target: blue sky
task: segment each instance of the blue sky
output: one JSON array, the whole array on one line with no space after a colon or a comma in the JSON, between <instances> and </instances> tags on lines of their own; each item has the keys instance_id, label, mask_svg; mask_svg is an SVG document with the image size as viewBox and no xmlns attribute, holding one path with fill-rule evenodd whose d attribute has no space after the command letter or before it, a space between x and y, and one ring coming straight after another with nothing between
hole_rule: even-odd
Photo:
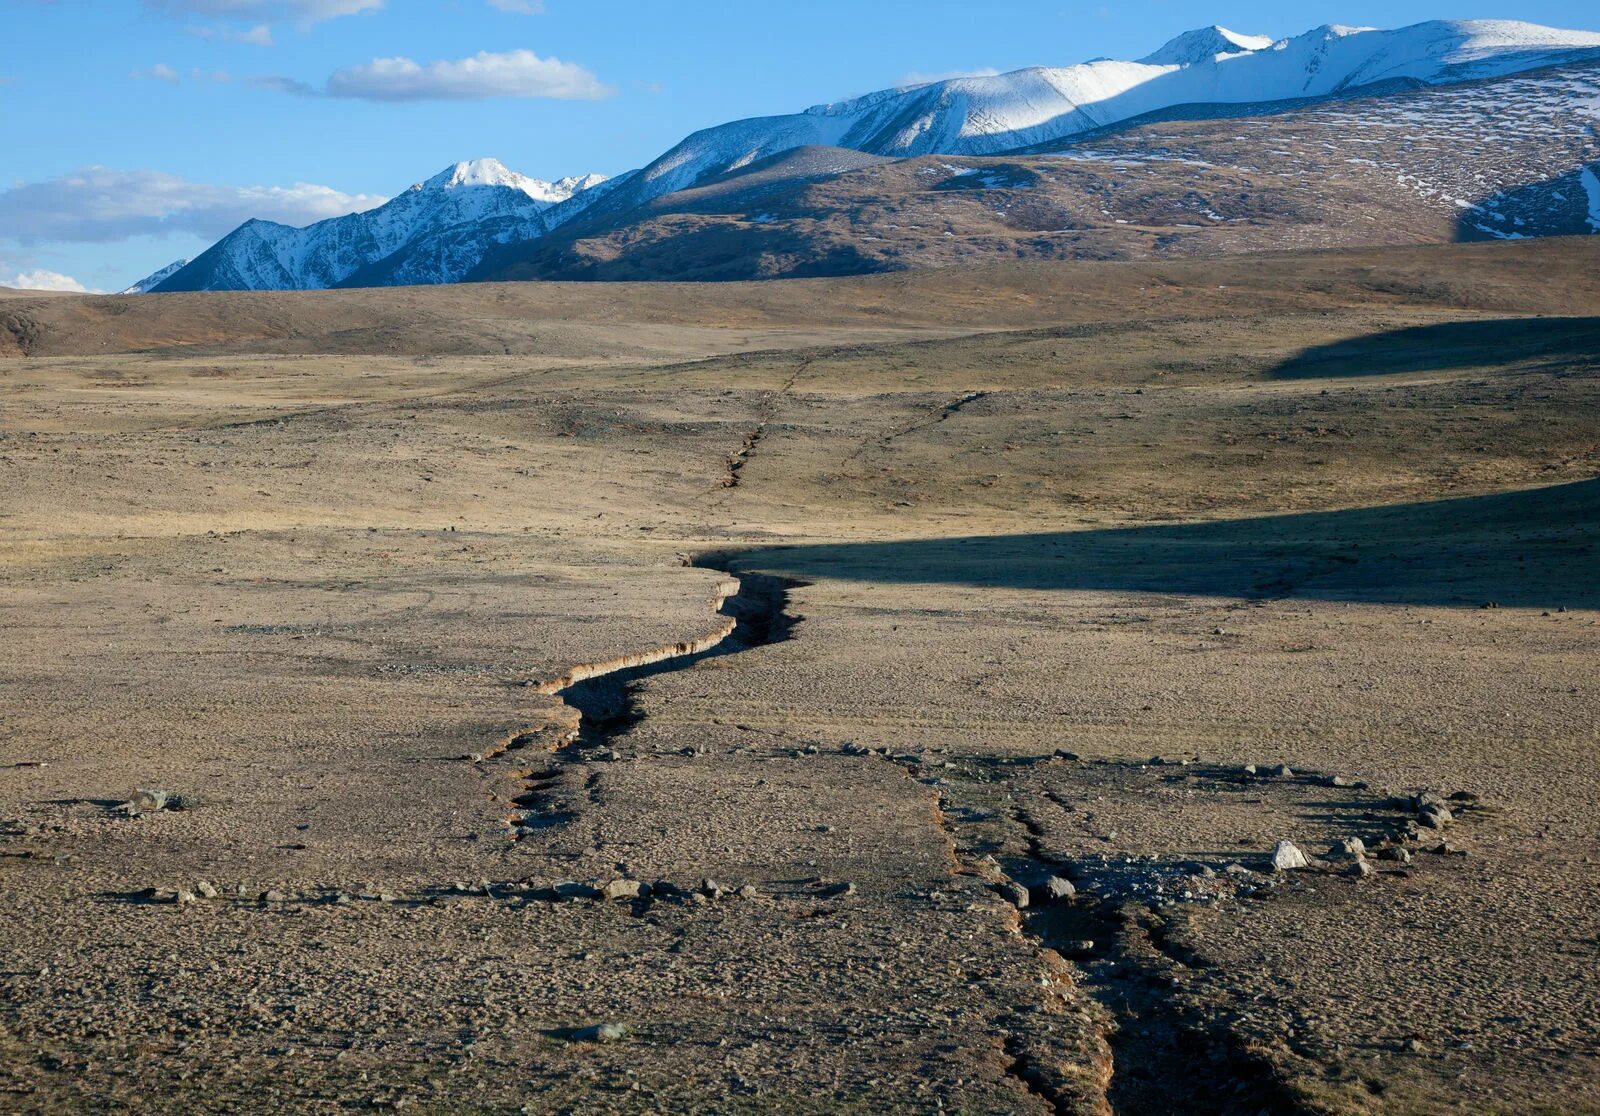
<instances>
[{"instance_id":1,"label":"blue sky","mask_svg":"<svg viewBox=\"0 0 1600 1116\"><path fill-rule=\"evenodd\" d=\"M56 272L94 289L116 289L177 257L193 255L248 215L302 223L373 203L461 159L491 156L538 178L626 170L648 161L694 129L740 117L792 111L928 75L1143 56L1181 31L1215 22L1241 32L1286 36L1329 22L1392 27L1434 18L1515 18L1564 27L1600 29L1593 0L1524 0L1512 9L1472 3L1343 3L1193 2L1087 3L920 0L813 0L809 3L625 0L5 0L5 43L0 52L0 116L11 125L11 141L0 150L0 285Z\"/></svg>"}]
</instances>

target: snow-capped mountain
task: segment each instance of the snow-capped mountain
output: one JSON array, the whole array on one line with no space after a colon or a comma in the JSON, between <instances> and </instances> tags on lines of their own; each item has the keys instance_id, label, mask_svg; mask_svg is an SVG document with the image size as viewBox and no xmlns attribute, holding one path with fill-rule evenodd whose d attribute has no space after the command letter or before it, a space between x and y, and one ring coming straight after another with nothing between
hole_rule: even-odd
<instances>
[{"instance_id":1,"label":"snow-capped mountain","mask_svg":"<svg viewBox=\"0 0 1600 1116\"><path fill-rule=\"evenodd\" d=\"M186 266L190 261L186 259L180 259L161 268L141 279L119 293L124 294L141 294L150 292L157 286Z\"/></svg>"},{"instance_id":2,"label":"snow-capped mountain","mask_svg":"<svg viewBox=\"0 0 1600 1116\"><path fill-rule=\"evenodd\" d=\"M1366 95L1275 102L1241 108L1227 116L1185 108L1039 150L984 156L932 155L899 160L837 148L797 148L618 213L596 211L537 240L495 248L468 280L727 280L849 274L1019 259L1136 259L1293 249L1600 233L1600 57L1454 84L1368 87Z\"/></svg>"},{"instance_id":3,"label":"snow-capped mountain","mask_svg":"<svg viewBox=\"0 0 1600 1116\"><path fill-rule=\"evenodd\" d=\"M887 90L789 115L745 119L696 132L642 169L606 181L594 176L549 183L516 174L491 159L455 165L374 210L297 229L261 221L249 222L155 288L161 290L313 288L455 282L505 273L506 263L560 226L567 237L618 231L658 200L757 167L782 167L779 156L805 148L900 160L925 156L978 157L1062 152L1087 140L1163 119L1233 119L1337 100L1392 97L1410 91L1484 81L1562 65L1600 66L1600 33L1558 30L1516 21L1434 21L1390 31L1329 25L1278 41L1211 26L1183 34L1138 61L1099 60L1060 68L1031 68L996 76L959 78Z\"/></svg>"},{"instance_id":4,"label":"snow-capped mountain","mask_svg":"<svg viewBox=\"0 0 1600 1116\"><path fill-rule=\"evenodd\" d=\"M1558 30L1515 21L1434 21L1390 31L1328 25L1293 38L1274 41L1213 27L1183 34L1139 62L1098 61L1060 68L1033 68L995 76L958 78L904 89L892 89L790 115L744 120L697 132L643 169L632 188L641 199L672 192L794 147L831 145L895 158L933 154L992 155L1057 143L1179 105L1210 106L1212 115L1228 115L1225 106L1343 95L1384 82L1418 85L1466 81L1600 55L1600 33Z\"/></svg>"},{"instance_id":5,"label":"snow-capped mountain","mask_svg":"<svg viewBox=\"0 0 1600 1116\"><path fill-rule=\"evenodd\" d=\"M299 228L251 219L187 265L152 288L161 291L296 289L321 289L349 285L390 285L402 283L446 283L460 281L490 245L538 237L552 228L551 215L559 208L568 216L580 212L604 178L593 174L550 182L520 175L492 158L454 164L376 208Z\"/></svg>"}]
</instances>

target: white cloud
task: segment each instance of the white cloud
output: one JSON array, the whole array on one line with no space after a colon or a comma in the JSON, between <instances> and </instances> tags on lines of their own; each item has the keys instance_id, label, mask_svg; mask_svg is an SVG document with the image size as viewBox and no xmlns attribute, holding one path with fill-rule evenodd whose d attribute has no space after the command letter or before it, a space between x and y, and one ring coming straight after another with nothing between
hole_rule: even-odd
<instances>
[{"instance_id":1,"label":"white cloud","mask_svg":"<svg viewBox=\"0 0 1600 1116\"><path fill-rule=\"evenodd\" d=\"M546 9L542 0L486 0L489 5L499 10L518 14L531 15L539 15L544 14Z\"/></svg>"},{"instance_id":2,"label":"white cloud","mask_svg":"<svg viewBox=\"0 0 1600 1116\"><path fill-rule=\"evenodd\" d=\"M969 70L956 70L932 73L907 73L894 84L898 88L908 88L943 81L964 78L991 77L1000 75L1001 71L993 68L980 68Z\"/></svg>"},{"instance_id":3,"label":"white cloud","mask_svg":"<svg viewBox=\"0 0 1600 1116\"><path fill-rule=\"evenodd\" d=\"M385 0L143 0L146 7L157 11L264 23L293 22L305 27L329 19L378 9L384 6Z\"/></svg>"},{"instance_id":4,"label":"white cloud","mask_svg":"<svg viewBox=\"0 0 1600 1116\"><path fill-rule=\"evenodd\" d=\"M0 194L0 237L24 245L52 242L113 242L137 236L188 233L215 240L253 216L296 226L373 207L387 200L379 196L346 193L324 186L299 182L289 187L208 185L158 171L86 167L70 175L16 186Z\"/></svg>"},{"instance_id":5,"label":"white cloud","mask_svg":"<svg viewBox=\"0 0 1600 1116\"><path fill-rule=\"evenodd\" d=\"M236 29L225 27L202 25L191 25L184 28L185 33L209 41L237 42L266 47L274 44L270 25L262 23L246 29Z\"/></svg>"},{"instance_id":6,"label":"white cloud","mask_svg":"<svg viewBox=\"0 0 1600 1116\"><path fill-rule=\"evenodd\" d=\"M129 77L138 80L154 80L169 83L176 83L180 80L178 73L170 66L164 63L159 63L147 69L131 71Z\"/></svg>"},{"instance_id":7,"label":"white cloud","mask_svg":"<svg viewBox=\"0 0 1600 1116\"><path fill-rule=\"evenodd\" d=\"M80 293L101 293L92 291L70 276L43 269L38 269L30 272L19 272L9 278L0 277L0 285L17 289Z\"/></svg>"},{"instance_id":8,"label":"white cloud","mask_svg":"<svg viewBox=\"0 0 1600 1116\"><path fill-rule=\"evenodd\" d=\"M527 49L501 53L481 52L469 58L421 65L405 57L377 59L368 64L337 70L328 80L325 91L327 96L385 101L437 99L484 99L498 97L531 97L565 99L601 99L614 92L584 67L554 58L541 58Z\"/></svg>"}]
</instances>

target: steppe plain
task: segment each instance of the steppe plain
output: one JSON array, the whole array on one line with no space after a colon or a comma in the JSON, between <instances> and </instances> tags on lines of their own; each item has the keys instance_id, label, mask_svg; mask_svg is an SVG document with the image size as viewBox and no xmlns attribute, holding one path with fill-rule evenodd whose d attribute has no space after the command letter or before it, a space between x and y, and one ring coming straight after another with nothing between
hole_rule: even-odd
<instances>
[{"instance_id":1,"label":"steppe plain","mask_svg":"<svg viewBox=\"0 0 1600 1116\"><path fill-rule=\"evenodd\" d=\"M298 294L0 298L0 1108L6 1111L843 1112L1600 1112L1600 538L1600 241L1573 239L1158 262L1029 263L858 278L719 285L516 284ZM1281 839L1314 858L1301 870L1269 870Z\"/></svg>"}]
</instances>

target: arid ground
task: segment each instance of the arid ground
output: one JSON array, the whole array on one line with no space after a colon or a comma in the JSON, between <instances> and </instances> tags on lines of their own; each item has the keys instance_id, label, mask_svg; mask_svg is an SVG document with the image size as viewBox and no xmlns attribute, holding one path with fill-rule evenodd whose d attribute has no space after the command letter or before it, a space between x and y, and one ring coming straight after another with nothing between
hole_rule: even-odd
<instances>
[{"instance_id":1,"label":"arid ground","mask_svg":"<svg viewBox=\"0 0 1600 1116\"><path fill-rule=\"evenodd\" d=\"M520 284L293 294L0 297L0 1106L6 1112L933 1112L1009 1113L1600 1112L1600 238L1134 263L1054 263L753 285ZM1303 852L1306 867L1272 870L1279 841Z\"/></svg>"}]
</instances>

